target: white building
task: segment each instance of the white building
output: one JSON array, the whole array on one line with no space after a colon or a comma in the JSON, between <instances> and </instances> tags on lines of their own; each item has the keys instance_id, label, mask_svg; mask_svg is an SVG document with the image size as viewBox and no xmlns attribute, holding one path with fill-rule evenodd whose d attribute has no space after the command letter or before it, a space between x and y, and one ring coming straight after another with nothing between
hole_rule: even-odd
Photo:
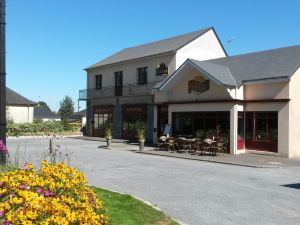
<instances>
[{"instance_id":1,"label":"white building","mask_svg":"<svg viewBox=\"0 0 300 225\"><path fill-rule=\"evenodd\" d=\"M87 100L87 123L91 128L93 136L103 136L103 124L107 121L113 121L113 136L117 138L133 138L135 134L135 127L142 123L147 126L147 141L156 142L166 124L171 125L171 136L185 135L194 136L198 133L204 133L218 139L229 139L229 149L231 154L238 154L250 150L263 151L286 157L300 157L300 151L300 99L300 46L294 46L228 57L213 28L203 30L135 47L125 49L87 68L87 90L80 91L80 100Z\"/></svg>"},{"instance_id":2,"label":"white building","mask_svg":"<svg viewBox=\"0 0 300 225\"><path fill-rule=\"evenodd\" d=\"M148 130L147 135L147 139L152 141L161 130L155 130L156 126L153 122L155 109L154 100L152 93L152 88L171 74L188 58L194 58L198 60L203 60L224 57L227 55L213 28L208 28L194 32L134 47L124 49L101 61L87 68L87 90L80 91L80 100L87 100L87 124L92 132L92 135L99 136L103 136L104 132L103 125L106 121L113 120L113 137L120 138L130 139L135 137L135 127L141 123L147 125Z\"/></svg>"},{"instance_id":3,"label":"white building","mask_svg":"<svg viewBox=\"0 0 300 225\"><path fill-rule=\"evenodd\" d=\"M7 114L8 118L13 120L16 123L31 123L33 120L33 112L34 108L37 104L34 102L24 97L19 94L8 88L6 88L6 96Z\"/></svg>"}]
</instances>

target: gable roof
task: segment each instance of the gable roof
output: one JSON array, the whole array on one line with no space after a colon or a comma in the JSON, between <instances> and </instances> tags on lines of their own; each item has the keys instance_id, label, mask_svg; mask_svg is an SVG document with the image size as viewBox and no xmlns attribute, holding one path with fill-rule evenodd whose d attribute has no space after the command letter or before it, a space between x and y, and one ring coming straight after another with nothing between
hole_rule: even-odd
<instances>
[{"instance_id":1,"label":"gable roof","mask_svg":"<svg viewBox=\"0 0 300 225\"><path fill-rule=\"evenodd\" d=\"M296 71L300 66L300 45L295 45L297 46L292 46L262 51L222 58L203 61L206 63L209 63L213 65L227 67L239 85L246 82L267 80L290 79L291 77Z\"/></svg>"},{"instance_id":2,"label":"gable roof","mask_svg":"<svg viewBox=\"0 0 300 225\"><path fill-rule=\"evenodd\" d=\"M28 99L12 90L8 88L6 88L6 104L9 106L34 106L38 104Z\"/></svg>"},{"instance_id":3,"label":"gable roof","mask_svg":"<svg viewBox=\"0 0 300 225\"><path fill-rule=\"evenodd\" d=\"M53 112L49 109L46 107L34 107L34 118L39 119L47 118L52 119L56 119L60 118L57 114Z\"/></svg>"},{"instance_id":4,"label":"gable roof","mask_svg":"<svg viewBox=\"0 0 300 225\"><path fill-rule=\"evenodd\" d=\"M289 80L294 73L300 68L300 45L269 50L221 58L209 60L201 61L189 59L171 75L162 82L156 85L155 89L162 89L169 80L176 76L179 70L188 64L192 65L198 70L209 78L221 85L226 86L236 87L248 82L262 82L268 80L272 81L283 80Z\"/></svg>"},{"instance_id":5,"label":"gable roof","mask_svg":"<svg viewBox=\"0 0 300 225\"><path fill-rule=\"evenodd\" d=\"M139 58L156 55L166 53L175 53L176 51L197 38L201 36L207 32L212 29L215 32L213 28L211 27L181 35L169 38L162 40L149 43L137 46L124 49L102 60L97 63L90 66L85 70L87 70L98 67L111 64L122 62Z\"/></svg>"}]
</instances>

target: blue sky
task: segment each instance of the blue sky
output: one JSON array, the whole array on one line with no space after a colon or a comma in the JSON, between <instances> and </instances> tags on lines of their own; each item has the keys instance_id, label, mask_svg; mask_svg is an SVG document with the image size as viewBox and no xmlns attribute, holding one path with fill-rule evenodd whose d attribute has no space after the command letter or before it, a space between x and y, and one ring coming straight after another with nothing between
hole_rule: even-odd
<instances>
[{"instance_id":1,"label":"blue sky","mask_svg":"<svg viewBox=\"0 0 300 225\"><path fill-rule=\"evenodd\" d=\"M229 55L300 44L300 1L281 0L233 1L229 0L225 1L207 1L143 0L112 1L90 0L12 0L7 2L7 86L34 101L46 101L53 110L58 110L60 100L66 95L70 95L77 104L78 90L86 88L86 74L84 68L123 48L161 39L211 26L215 28ZM229 45L226 41L233 37L234 39ZM82 110L85 104L81 104Z\"/></svg>"}]
</instances>

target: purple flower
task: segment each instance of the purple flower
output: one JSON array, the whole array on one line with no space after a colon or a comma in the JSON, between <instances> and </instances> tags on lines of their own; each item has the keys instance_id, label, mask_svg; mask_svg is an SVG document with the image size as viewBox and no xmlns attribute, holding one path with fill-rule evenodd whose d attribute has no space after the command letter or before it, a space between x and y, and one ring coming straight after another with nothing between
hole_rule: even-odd
<instances>
[{"instance_id":1,"label":"purple flower","mask_svg":"<svg viewBox=\"0 0 300 225\"><path fill-rule=\"evenodd\" d=\"M3 155L7 155L8 154L8 150L3 141L1 139L0 142L0 153L5 154Z\"/></svg>"},{"instance_id":2,"label":"purple flower","mask_svg":"<svg viewBox=\"0 0 300 225\"><path fill-rule=\"evenodd\" d=\"M3 225L12 225L12 223L10 221L6 220L3 222Z\"/></svg>"},{"instance_id":3,"label":"purple flower","mask_svg":"<svg viewBox=\"0 0 300 225\"><path fill-rule=\"evenodd\" d=\"M43 189L37 189L36 192L39 193L39 194L44 192Z\"/></svg>"},{"instance_id":4,"label":"purple flower","mask_svg":"<svg viewBox=\"0 0 300 225\"><path fill-rule=\"evenodd\" d=\"M21 170L29 170L28 165L26 162L21 168Z\"/></svg>"},{"instance_id":5,"label":"purple flower","mask_svg":"<svg viewBox=\"0 0 300 225\"><path fill-rule=\"evenodd\" d=\"M47 197L52 197L56 194L54 192L50 191L44 191L44 196Z\"/></svg>"},{"instance_id":6,"label":"purple flower","mask_svg":"<svg viewBox=\"0 0 300 225\"><path fill-rule=\"evenodd\" d=\"M4 215L4 211L0 211L0 217L2 217Z\"/></svg>"},{"instance_id":7,"label":"purple flower","mask_svg":"<svg viewBox=\"0 0 300 225\"><path fill-rule=\"evenodd\" d=\"M3 185L3 182L1 180L0 182L0 187L4 186Z\"/></svg>"},{"instance_id":8,"label":"purple flower","mask_svg":"<svg viewBox=\"0 0 300 225\"><path fill-rule=\"evenodd\" d=\"M26 189L26 186L22 184L19 186L19 189L23 190Z\"/></svg>"},{"instance_id":9,"label":"purple flower","mask_svg":"<svg viewBox=\"0 0 300 225\"><path fill-rule=\"evenodd\" d=\"M16 196L13 192L12 194L9 195L10 198L12 198Z\"/></svg>"}]
</instances>

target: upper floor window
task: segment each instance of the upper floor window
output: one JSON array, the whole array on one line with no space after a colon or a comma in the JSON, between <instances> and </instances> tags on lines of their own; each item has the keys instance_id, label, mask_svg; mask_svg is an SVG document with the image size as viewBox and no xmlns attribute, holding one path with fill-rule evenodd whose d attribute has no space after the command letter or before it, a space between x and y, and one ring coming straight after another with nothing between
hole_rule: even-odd
<instances>
[{"instance_id":1,"label":"upper floor window","mask_svg":"<svg viewBox=\"0 0 300 225\"><path fill-rule=\"evenodd\" d=\"M102 89L102 75L96 75L95 78L95 88L98 89Z\"/></svg>"},{"instance_id":2,"label":"upper floor window","mask_svg":"<svg viewBox=\"0 0 300 225\"><path fill-rule=\"evenodd\" d=\"M156 70L156 75L161 75L168 74L168 68L164 63L160 63L157 69Z\"/></svg>"},{"instance_id":3,"label":"upper floor window","mask_svg":"<svg viewBox=\"0 0 300 225\"><path fill-rule=\"evenodd\" d=\"M122 87L123 85L123 71L118 71L114 73L115 75L115 86L118 87Z\"/></svg>"},{"instance_id":4,"label":"upper floor window","mask_svg":"<svg viewBox=\"0 0 300 225\"><path fill-rule=\"evenodd\" d=\"M140 85L147 84L147 72L148 68L147 67L144 67L136 69L139 71L137 71L138 73L138 84Z\"/></svg>"}]
</instances>

